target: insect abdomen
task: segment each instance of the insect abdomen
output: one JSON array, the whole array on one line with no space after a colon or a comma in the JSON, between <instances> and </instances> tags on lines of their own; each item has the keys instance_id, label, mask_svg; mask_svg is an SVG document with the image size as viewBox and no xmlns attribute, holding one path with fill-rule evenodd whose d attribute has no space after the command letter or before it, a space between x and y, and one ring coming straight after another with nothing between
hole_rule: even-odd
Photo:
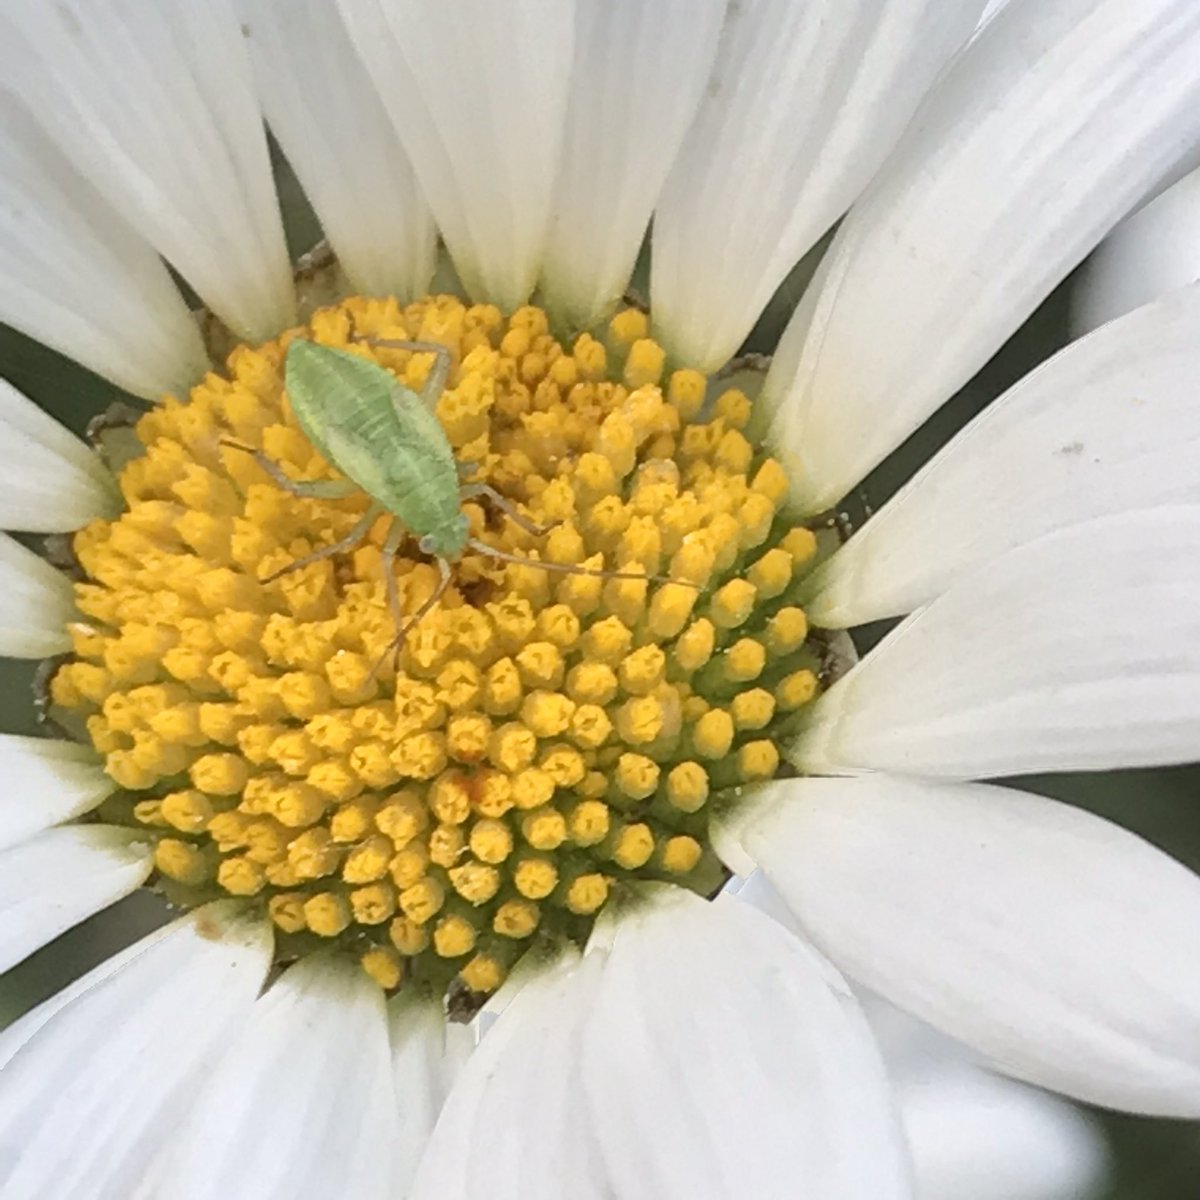
<instances>
[{"instance_id":1,"label":"insect abdomen","mask_svg":"<svg viewBox=\"0 0 1200 1200\"><path fill-rule=\"evenodd\" d=\"M394 462L404 464L402 471L394 473L389 481L388 496L379 496L380 501L401 520L408 529L419 536L445 527L454 520L461 508L459 479L453 457L448 464L397 446Z\"/></svg>"}]
</instances>

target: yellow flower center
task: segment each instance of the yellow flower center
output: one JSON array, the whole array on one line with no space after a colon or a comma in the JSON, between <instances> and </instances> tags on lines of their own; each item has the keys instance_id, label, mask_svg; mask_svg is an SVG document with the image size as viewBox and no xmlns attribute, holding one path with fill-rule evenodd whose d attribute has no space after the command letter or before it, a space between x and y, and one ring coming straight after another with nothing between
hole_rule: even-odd
<instances>
[{"instance_id":1,"label":"yellow flower center","mask_svg":"<svg viewBox=\"0 0 1200 1200\"><path fill-rule=\"evenodd\" d=\"M386 989L414 979L442 991L490 994L537 933L580 940L621 880L669 879L707 894L722 879L708 842L706 806L714 794L776 773L778 740L818 687L803 611L788 600L817 548L813 534L778 517L789 486L782 467L747 441L748 398L686 369L664 375L664 355L636 309L617 314L601 342L584 333L568 349L552 337L544 312L527 306L505 320L496 308L434 296L410 305L357 297L316 313L307 327L228 356L228 377L209 375L184 402L170 397L135 426L143 451L119 472L126 512L81 530L74 547L88 581L78 584L73 657L52 678L51 698L81 721L120 790L101 808L101 819L144 829L156 842L157 885L171 900L191 905L222 895L259 898L278 928L281 958L339 939ZM448 346L454 365L436 411L467 479L489 484L548 533L534 534L486 500L463 502L473 537L529 562L508 564L467 548L441 601L406 631L395 659L387 650L396 633L380 555L392 518L382 515L357 547L262 582L299 558L347 536L370 498L318 499L294 496L231 440L258 449L295 481L339 478L297 428L284 393L283 352L296 336L370 357L417 391L436 356L372 345L371 339L418 339ZM402 612L414 616L438 584L438 572L411 532L394 567ZM646 575L640 579L542 570L535 562Z\"/></svg>"}]
</instances>

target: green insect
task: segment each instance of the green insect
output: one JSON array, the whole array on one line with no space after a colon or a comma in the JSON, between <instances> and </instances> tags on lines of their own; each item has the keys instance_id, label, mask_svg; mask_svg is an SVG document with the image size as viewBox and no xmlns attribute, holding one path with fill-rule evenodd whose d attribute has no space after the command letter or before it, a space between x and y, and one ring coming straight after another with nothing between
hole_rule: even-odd
<instances>
[{"instance_id":1,"label":"green insect","mask_svg":"<svg viewBox=\"0 0 1200 1200\"><path fill-rule=\"evenodd\" d=\"M346 476L345 480L295 481L261 452L237 442L222 443L249 453L279 486L298 496L338 500L361 490L372 500L367 510L344 538L298 559L263 579L264 583L325 558L352 550L384 511L394 516L382 553L389 604L397 630L391 649L398 649L406 632L440 601L452 578L452 566L467 549L503 561L568 573L628 579L659 578L630 572L604 571L523 558L498 549L470 535L468 522L461 501L484 496L527 531L539 537L550 529L532 522L489 484L461 482L459 464L433 409L450 373L450 352L441 344L368 338L368 345L435 354L435 362L419 395L398 382L387 369L354 354L298 339L288 345L284 382L297 423L322 456ZM414 616L405 621L400 606L393 561L407 535L416 536L420 550L436 559L440 574L439 585Z\"/></svg>"}]
</instances>

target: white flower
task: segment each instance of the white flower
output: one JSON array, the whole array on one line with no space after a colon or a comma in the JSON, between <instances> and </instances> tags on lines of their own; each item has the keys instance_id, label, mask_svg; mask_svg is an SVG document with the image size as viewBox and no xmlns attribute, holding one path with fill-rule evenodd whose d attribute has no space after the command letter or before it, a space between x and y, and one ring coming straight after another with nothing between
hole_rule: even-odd
<instances>
[{"instance_id":1,"label":"white flower","mask_svg":"<svg viewBox=\"0 0 1200 1200\"><path fill-rule=\"evenodd\" d=\"M0 419L11 450L0 520L23 533L69 532L90 584L68 578L13 538L0 542L0 651L30 659L75 652L55 701L88 713L100 756L64 740L0 736L0 970L147 882L200 906L84 977L0 1034L0 1198L911 1195L907 1153L879 1050L846 978L974 1048L997 1070L1070 1097L1148 1114L1200 1117L1200 880L1138 837L1082 811L980 779L1189 761L1200 729L1200 286L1108 324L1047 362L974 420L851 539L786 592L805 563L801 523L833 507L978 370L1088 251L1188 158L1200 138L1200 9L1191 0L17 0L0 13L0 318L136 394L185 393L205 370L207 350L163 259L237 340L232 381L212 376L138 425L147 452L120 474L122 493L81 445L12 388L0 389ZM562 683L581 625L543 570L524 632L490 614L479 636L512 638L514 697L471 662L433 687L435 638L400 718L363 667L383 621L383 577L371 546L351 564L361 606L319 607L340 585L265 592L257 564L303 554L355 515L291 499L224 441L252 439L307 473L314 452L281 410L278 335L299 321L263 129L263 112L317 210L341 270L363 294L411 300L428 290L442 238L466 294L514 315L499 351L500 312L357 302L358 329L448 318L480 389L514 384L498 470L533 478L522 499L540 520L582 459L675 497L691 454L727 507L704 516L701 584L728 571L744 599L666 583L677 609L615 587L581 613L610 611L629 641L584 654L612 694L585 702L580 680ZM750 417L725 393L714 437L675 453L683 390L730 359L793 264L842 220L782 338ZM759 601L777 595L831 634L871 621L905 618L856 666L804 708L813 669L774 679L805 647L784 640ZM406 720L404 778L443 782L448 755L504 776L500 792L399 790L380 722ZM652 213L651 330L678 370L659 388L664 361L642 319L603 325L628 284ZM501 1013L476 1049L441 1016L443 996L492 992ZM728 871L768 875L791 915L778 921L729 894L699 898ZM669 533L663 506L618 543L649 575ZM557 392L540 394L554 352L585 391L570 442ZM558 327L593 329L573 360L522 305L536 292ZM693 662L671 642L703 602L708 650ZM352 308L311 317L313 341L346 342ZM774 741L729 696L763 674L758 700ZM786 514L743 425L785 468ZM492 742L518 707L532 749ZM462 565L462 610L470 587L518 576ZM803 777L729 787L774 772L776 745ZM746 551L772 541L781 588ZM619 359L627 393L586 372ZM451 746L447 710L477 719ZM406 560L407 603L428 571ZM587 544L562 549L560 564L587 559Z\"/></svg>"}]
</instances>

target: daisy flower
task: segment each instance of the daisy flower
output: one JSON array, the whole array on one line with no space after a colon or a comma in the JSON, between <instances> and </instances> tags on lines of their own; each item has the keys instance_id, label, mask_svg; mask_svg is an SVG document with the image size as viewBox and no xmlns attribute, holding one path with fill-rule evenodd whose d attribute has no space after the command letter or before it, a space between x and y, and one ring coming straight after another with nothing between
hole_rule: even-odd
<instances>
[{"instance_id":1,"label":"daisy flower","mask_svg":"<svg viewBox=\"0 0 1200 1200\"><path fill-rule=\"evenodd\" d=\"M10 386L0 394L8 460L0 523L26 537L0 542L0 651L43 661L39 700L57 736L0 741L13 791L0 807L0 970L144 885L182 911L0 1034L0 1197L172 1197L900 1197L912 1194L906 1149L879 1049L848 980L881 994L1018 1078L1091 1103L1186 1118L1200 1115L1200 881L1157 849L1086 812L983 780L1191 760L1200 723L1196 362L1200 290L1169 295L1069 347L992 404L841 546L837 507L871 471L963 385L1108 231L1186 160L1200 139L1200 9L1186 0L1008 0L980 26L984 0L659 0L340 0L336 5L265 0L15 0L0 13L0 318L151 404L96 425L96 455ZM414 393L428 386L462 476L471 535L437 604L438 571L414 538L397 539L299 429L286 395L288 347L306 341L373 362ZM331 252L288 262L263 116L319 215ZM735 358L781 281L838 224L769 362ZM723 885L758 870L779 890L783 921ZM896 617L895 627L854 666L849 629ZM625 298L652 218L646 305Z\"/></svg>"}]
</instances>

